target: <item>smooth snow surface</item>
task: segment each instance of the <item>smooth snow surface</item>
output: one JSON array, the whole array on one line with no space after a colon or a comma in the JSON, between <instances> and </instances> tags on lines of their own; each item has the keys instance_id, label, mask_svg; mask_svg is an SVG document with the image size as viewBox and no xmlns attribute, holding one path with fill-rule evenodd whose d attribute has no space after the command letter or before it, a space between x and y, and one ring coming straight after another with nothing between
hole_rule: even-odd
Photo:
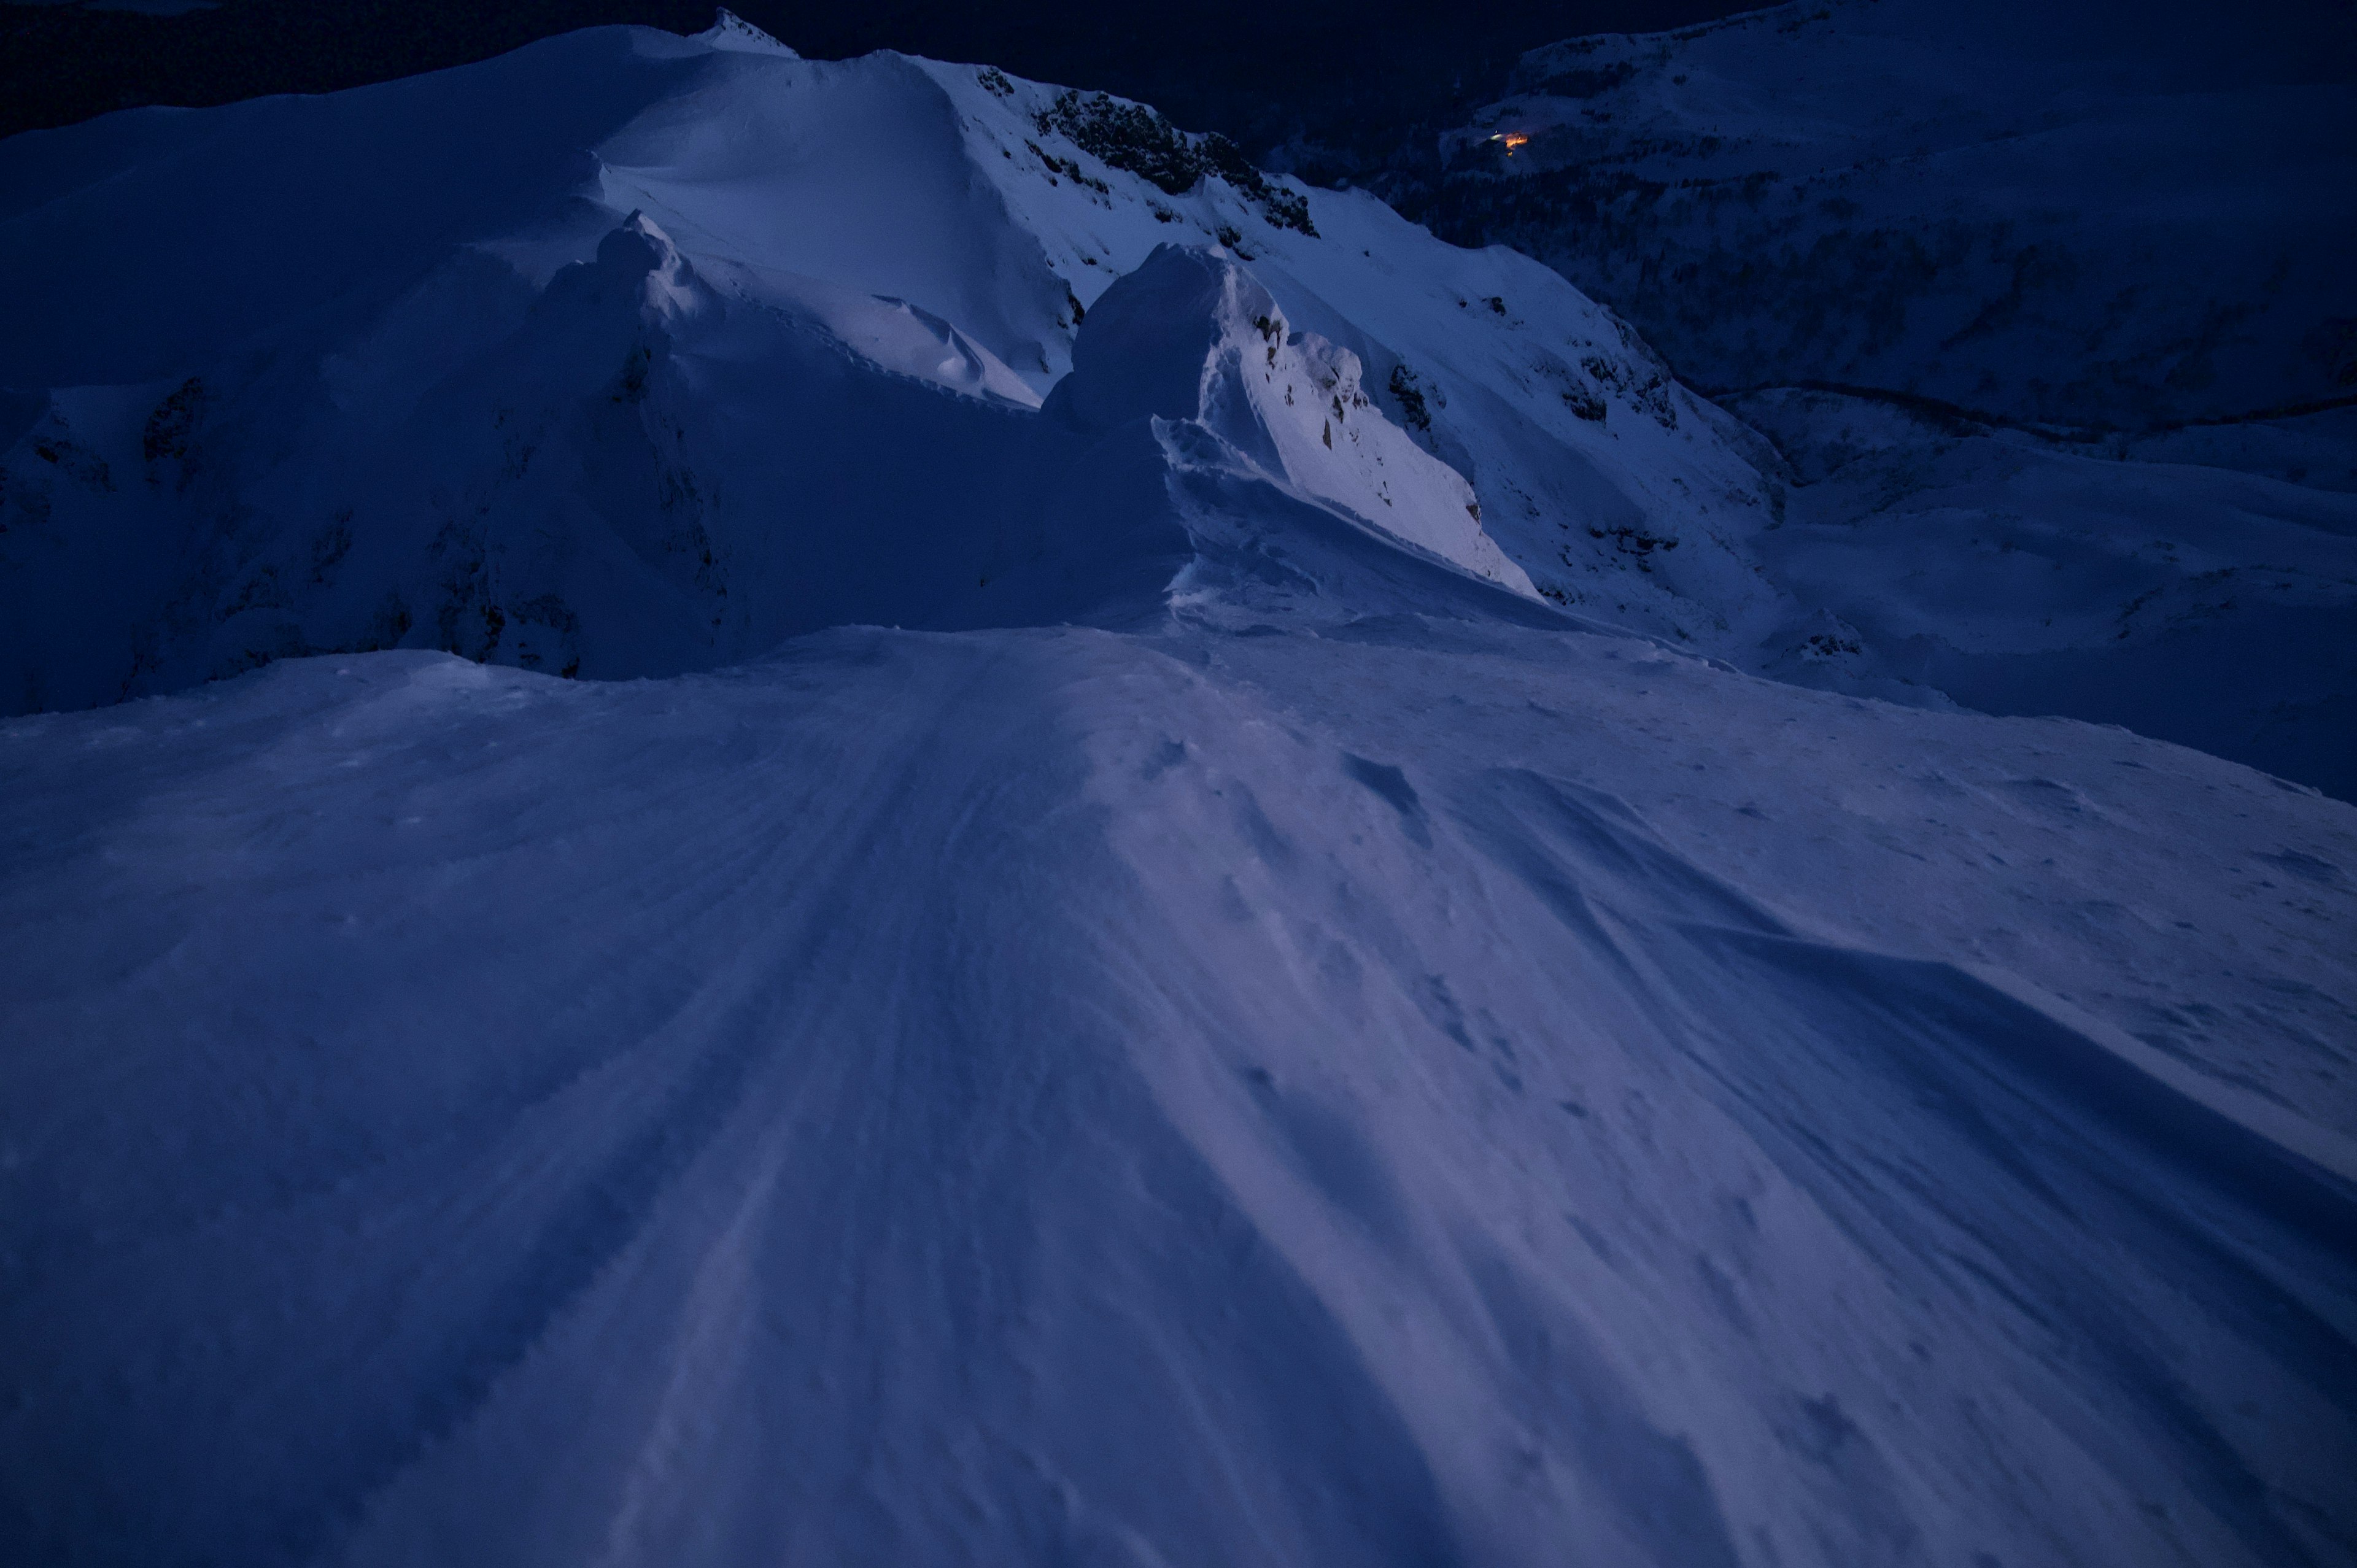
<instances>
[{"instance_id":1,"label":"smooth snow surface","mask_svg":"<svg viewBox=\"0 0 2357 1568\"><path fill-rule=\"evenodd\" d=\"M1204 175L1177 196L1049 127L1151 127L990 70L899 59L808 63L727 20L700 40L618 28L337 98L125 115L0 145L10 332L0 628L27 710L0 723L0 1542L10 1563L1715 1565L2352 1564L2357 1530L2357 807L2126 728L1959 713L1942 693L2089 635L2067 593L2050 645L2022 631L2023 586L1940 529L1998 466L2069 497L2084 559L2133 554L2074 467L1996 438L1959 438L1914 492L1859 481L1894 449L1874 413L1782 399L1744 415L1834 428L1853 456L1791 478L1759 435L1675 386L1619 323L1531 261L1440 246L1368 199ZM1907 602L1862 586L1904 557L1962 585L1924 598L1970 659L1839 677L1913 705L1746 674L1810 626L1903 641ZM2157 574L2197 595L2217 540L2191 530ZM2260 539L2288 580L2331 563L2289 531ZM1901 542L1870 569L1843 560L1873 530Z\"/></svg>"}]
</instances>

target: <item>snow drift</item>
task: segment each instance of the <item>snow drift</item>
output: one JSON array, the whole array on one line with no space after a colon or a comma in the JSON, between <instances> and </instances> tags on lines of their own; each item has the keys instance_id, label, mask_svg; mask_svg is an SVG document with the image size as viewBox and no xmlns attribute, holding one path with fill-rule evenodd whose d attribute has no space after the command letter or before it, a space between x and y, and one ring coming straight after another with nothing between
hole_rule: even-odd
<instances>
[{"instance_id":1,"label":"snow drift","mask_svg":"<svg viewBox=\"0 0 2357 1568\"><path fill-rule=\"evenodd\" d=\"M2117 730L1912 712L1749 680L1625 639L1394 613L1305 624L1262 601L1243 630L827 631L740 671L654 682L579 683L414 652L296 660L188 695L0 726L5 958L0 1511L28 1562L1005 1562L1356 1563L2346 1563L2357 1443L2351 950L2357 827L2348 808Z\"/></svg>"}]
</instances>

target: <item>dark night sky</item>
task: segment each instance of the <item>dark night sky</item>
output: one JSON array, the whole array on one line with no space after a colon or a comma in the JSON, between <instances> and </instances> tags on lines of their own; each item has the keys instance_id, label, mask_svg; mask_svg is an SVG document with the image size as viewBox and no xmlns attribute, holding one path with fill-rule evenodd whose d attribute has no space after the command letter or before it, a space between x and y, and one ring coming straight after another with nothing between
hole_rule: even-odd
<instances>
[{"instance_id":1,"label":"dark night sky","mask_svg":"<svg viewBox=\"0 0 2357 1568\"><path fill-rule=\"evenodd\" d=\"M809 56L841 57L888 47L941 58L987 60L1029 77L1115 91L1154 102L1190 128L1225 130L1259 152L1299 130L1321 142L1380 156L1373 126L1386 134L1491 94L1520 50L1578 33L1668 28L1752 7L1743 0L1504 0L1468 5L1326 0L1058 0L1020 6L920 0L815 4L809 0L748 0L730 7ZM600 23L640 22L690 33L709 25L714 7L695 0L228 0L216 8L165 18L71 5L0 3L0 135L143 103L210 104L271 92L328 91L481 59L547 35Z\"/></svg>"}]
</instances>

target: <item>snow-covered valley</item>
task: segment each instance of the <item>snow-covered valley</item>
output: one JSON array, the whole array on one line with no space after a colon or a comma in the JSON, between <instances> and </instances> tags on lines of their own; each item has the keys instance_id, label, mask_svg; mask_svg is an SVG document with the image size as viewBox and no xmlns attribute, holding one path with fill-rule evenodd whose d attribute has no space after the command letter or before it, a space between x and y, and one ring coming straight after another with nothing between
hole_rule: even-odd
<instances>
[{"instance_id":1,"label":"snow-covered valley","mask_svg":"<svg viewBox=\"0 0 2357 1568\"><path fill-rule=\"evenodd\" d=\"M2195 0L1998 0L1965 8L1927 0L1815 0L1760 9L1673 33L1573 38L1526 54L1512 91L1445 137L1448 177L1404 199L1450 233L1471 228L1538 255L1642 322L1654 344L1699 385L1728 389L1806 383L1856 384L1940 401L1968 413L2069 430L2247 419L2349 402L2357 389L2357 286L2341 260L2357 236L2348 189L2357 179L2357 29L2330 5L2266 0L2230 9Z\"/></svg>"},{"instance_id":2,"label":"snow-covered valley","mask_svg":"<svg viewBox=\"0 0 2357 1568\"><path fill-rule=\"evenodd\" d=\"M727 20L702 38L610 28L333 98L135 113L2 143L0 560L0 1539L27 1563L2255 1564L2357 1563L2357 812L2346 793L2350 498L2174 448L2124 464L1784 391L1720 408L1686 392L1625 324L1523 255L1445 246L1368 197L1272 178L1134 105L899 55L813 63ZM2221 569L2271 584L2258 610L2201 598ZM2171 637L2102 618L2131 578ZM1991 526L2044 542L2034 582Z\"/></svg>"},{"instance_id":3,"label":"snow-covered valley","mask_svg":"<svg viewBox=\"0 0 2357 1568\"><path fill-rule=\"evenodd\" d=\"M1626 314L1680 372L1770 437L1792 464L1787 536L1766 542L1761 564L1780 588L1826 617L1802 639L1781 632L1745 666L1855 690L1860 677L1930 686L1975 709L2116 722L2357 796L2357 607L2350 542L2357 524L2357 19L2303 1L1943 5L1940 0L1807 0L1665 34L1573 38L1527 54L1511 92L1440 137L1439 161L1383 172L1372 183L1451 240L1515 245Z\"/></svg>"}]
</instances>

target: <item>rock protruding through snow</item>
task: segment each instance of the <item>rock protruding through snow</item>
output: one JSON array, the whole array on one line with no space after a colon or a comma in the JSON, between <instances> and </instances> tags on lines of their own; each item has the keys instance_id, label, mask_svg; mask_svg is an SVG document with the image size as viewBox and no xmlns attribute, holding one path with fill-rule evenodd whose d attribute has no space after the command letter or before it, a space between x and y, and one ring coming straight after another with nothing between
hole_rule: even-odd
<instances>
[{"instance_id":1,"label":"rock protruding through snow","mask_svg":"<svg viewBox=\"0 0 2357 1568\"><path fill-rule=\"evenodd\" d=\"M1049 412L1099 430L1135 419L1193 420L1226 446L1243 468L1345 511L1378 531L1527 596L1536 597L1526 577L1481 531L1475 492L1461 476L1415 443L1363 390L1357 355L1313 333L1292 330L1273 295L1239 262L1218 251L1163 246L1101 297L1075 345L1073 372L1049 400Z\"/></svg>"}]
</instances>

